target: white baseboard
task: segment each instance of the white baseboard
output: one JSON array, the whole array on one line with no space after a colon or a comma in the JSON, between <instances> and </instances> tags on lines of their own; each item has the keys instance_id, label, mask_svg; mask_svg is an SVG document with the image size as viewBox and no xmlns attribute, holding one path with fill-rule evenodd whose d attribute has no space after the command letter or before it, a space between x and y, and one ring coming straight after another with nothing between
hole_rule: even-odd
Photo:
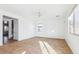
<instances>
[{"instance_id":1,"label":"white baseboard","mask_svg":"<svg viewBox=\"0 0 79 59\"><path fill-rule=\"evenodd\" d=\"M35 36L37 37L41 37L50 38L61 39L66 39L63 37L54 37L42 36Z\"/></svg>"}]
</instances>

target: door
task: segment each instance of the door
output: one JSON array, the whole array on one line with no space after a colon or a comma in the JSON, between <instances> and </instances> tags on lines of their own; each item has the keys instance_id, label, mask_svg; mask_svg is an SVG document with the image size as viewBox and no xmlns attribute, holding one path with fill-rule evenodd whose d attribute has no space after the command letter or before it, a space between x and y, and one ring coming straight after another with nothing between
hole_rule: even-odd
<instances>
[{"instance_id":1,"label":"door","mask_svg":"<svg viewBox=\"0 0 79 59\"><path fill-rule=\"evenodd\" d=\"M7 43L7 42L9 38L9 21L5 20L3 20L3 43Z\"/></svg>"}]
</instances>

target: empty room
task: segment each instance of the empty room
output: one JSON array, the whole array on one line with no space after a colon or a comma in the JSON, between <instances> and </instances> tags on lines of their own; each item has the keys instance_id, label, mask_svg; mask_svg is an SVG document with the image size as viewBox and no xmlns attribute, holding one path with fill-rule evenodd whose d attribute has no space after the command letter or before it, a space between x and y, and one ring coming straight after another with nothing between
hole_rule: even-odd
<instances>
[{"instance_id":1,"label":"empty room","mask_svg":"<svg viewBox=\"0 0 79 59\"><path fill-rule=\"evenodd\" d=\"M79 5L73 4L0 4L0 54L78 54L79 52L79 44L78 46L79 42Z\"/></svg>"}]
</instances>

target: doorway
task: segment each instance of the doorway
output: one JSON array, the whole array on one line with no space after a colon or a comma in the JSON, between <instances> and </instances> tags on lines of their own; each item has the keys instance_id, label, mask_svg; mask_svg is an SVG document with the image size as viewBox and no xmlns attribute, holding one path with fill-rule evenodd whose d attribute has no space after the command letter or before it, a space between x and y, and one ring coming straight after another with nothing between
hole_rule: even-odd
<instances>
[{"instance_id":1,"label":"doorway","mask_svg":"<svg viewBox=\"0 0 79 59\"><path fill-rule=\"evenodd\" d=\"M3 44L11 43L17 41L18 39L18 20L15 18L10 17L6 16L3 16Z\"/></svg>"}]
</instances>

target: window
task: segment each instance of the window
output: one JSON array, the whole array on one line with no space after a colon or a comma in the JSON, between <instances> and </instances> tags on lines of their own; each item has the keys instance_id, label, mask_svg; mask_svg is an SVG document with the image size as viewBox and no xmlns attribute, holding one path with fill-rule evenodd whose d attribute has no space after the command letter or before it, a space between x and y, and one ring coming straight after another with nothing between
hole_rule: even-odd
<instances>
[{"instance_id":1,"label":"window","mask_svg":"<svg viewBox=\"0 0 79 59\"><path fill-rule=\"evenodd\" d=\"M71 14L71 15L68 19L68 32L70 33L74 33L73 23L74 25L73 20L73 14Z\"/></svg>"},{"instance_id":2,"label":"window","mask_svg":"<svg viewBox=\"0 0 79 59\"><path fill-rule=\"evenodd\" d=\"M74 11L68 19L68 32L71 33L78 35L79 35L79 7L77 6Z\"/></svg>"}]
</instances>

